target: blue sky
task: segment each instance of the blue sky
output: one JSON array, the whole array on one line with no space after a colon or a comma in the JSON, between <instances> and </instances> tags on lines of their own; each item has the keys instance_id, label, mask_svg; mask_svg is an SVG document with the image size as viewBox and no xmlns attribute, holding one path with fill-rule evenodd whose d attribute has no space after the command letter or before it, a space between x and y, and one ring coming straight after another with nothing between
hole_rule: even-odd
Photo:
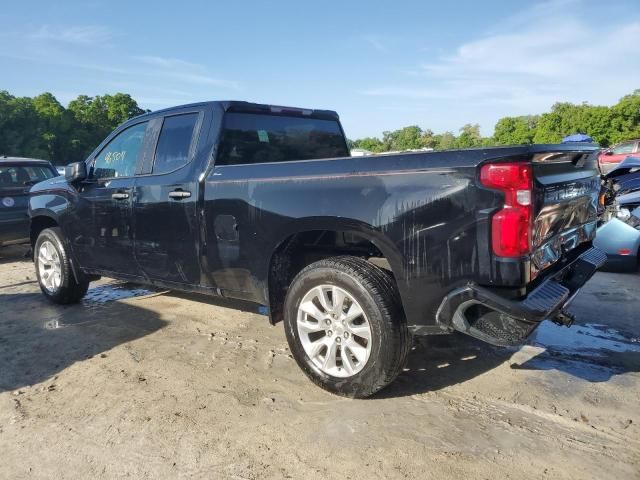
<instances>
[{"instance_id":1,"label":"blue sky","mask_svg":"<svg viewBox=\"0 0 640 480\"><path fill-rule=\"evenodd\" d=\"M447 2L409 1L247 1L225 2L184 0L180 2L100 0L54 2L26 0L6 3L0 12L0 87L16 95L33 95L49 90L64 104L79 94L130 93L143 107L152 109L208 99L237 99L276 104L338 110L349 138L358 138L413 124L439 132L456 131L465 123L480 123L483 134L490 134L497 119L503 116L546 112L556 100L608 104L640 87L640 4L639 0L521 2L500 0Z\"/></svg>"}]
</instances>

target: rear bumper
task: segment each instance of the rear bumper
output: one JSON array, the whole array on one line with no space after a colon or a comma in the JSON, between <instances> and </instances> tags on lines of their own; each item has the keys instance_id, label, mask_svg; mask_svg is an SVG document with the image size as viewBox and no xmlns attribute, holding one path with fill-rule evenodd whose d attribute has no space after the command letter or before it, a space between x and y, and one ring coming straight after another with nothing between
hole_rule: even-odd
<instances>
[{"instance_id":1,"label":"rear bumper","mask_svg":"<svg viewBox=\"0 0 640 480\"><path fill-rule=\"evenodd\" d=\"M634 272L638 269L639 263L637 254L631 255L627 255L607 254L607 261L605 267L606 270L628 272Z\"/></svg>"},{"instance_id":2,"label":"rear bumper","mask_svg":"<svg viewBox=\"0 0 640 480\"><path fill-rule=\"evenodd\" d=\"M436 315L437 322L444 328L457 330L492 344L502 346L517 345L530 335L540 322L546 319L553 319L567 325L571 323L571 316L563 312L581 288L607 260L606 254L596 248L590 248L540 284L523 299L518 301L506 299L488 289L472 284L453 291L443 301Z\"/></svg>"}]
</instances>

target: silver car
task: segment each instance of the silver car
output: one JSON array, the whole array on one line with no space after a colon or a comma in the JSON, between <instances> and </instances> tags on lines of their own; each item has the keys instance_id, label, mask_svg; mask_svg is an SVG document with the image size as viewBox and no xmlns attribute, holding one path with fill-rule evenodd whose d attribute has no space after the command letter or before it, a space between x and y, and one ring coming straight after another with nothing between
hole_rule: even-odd
<instances>
[{"instance_id":1,"label":"silver car","mask_svg":"<svg viewBox=\"0 0 640 480\"><path fill-rule=\"evenodd\" d=\"M607 262L606 267L617 270L634 271L638 269L638 261L640 257L640 206L631 211L618 203L615 216L598 228L594 245L604 251L607 255Z\"/></svg>"}]
</instances>

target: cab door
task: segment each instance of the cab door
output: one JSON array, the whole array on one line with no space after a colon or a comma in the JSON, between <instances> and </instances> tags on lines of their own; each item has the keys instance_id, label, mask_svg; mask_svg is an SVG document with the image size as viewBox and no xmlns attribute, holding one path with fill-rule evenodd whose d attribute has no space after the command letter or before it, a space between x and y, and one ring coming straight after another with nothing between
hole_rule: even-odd
<instances>
[{"instance_id":1,"label":"cab door","mask_svg":"<svg viewBox=\"0 0 640 480\"><path fill-rule=\"evenodd\" d=\"M197 207L199 192L199 179L209 154L203 147L206 135L202 134L205 110L183 109L154 120L154 130L158 129L155 153L136 178L135 197L133 208L136 228L135 241L135 257L144 275L148 278L174 284L189 285L201 285L199 226Z\"/></svg>"},{"instance_id":2,"label":"cab door","mask_svg":"<svg viewBox=\"0 0 640 480\"><path fill-rule=\"evenodd\" d=\"M79 262L84 268L114 273L123 276L137 277L140 272L135 262L134 251L134 234L132 209L136 168L142 156L143 146L148 123L146 121L129 126L116 135L95 157L89 171L89 178L78 186L78 198L74 224L70 226L72 243Z\"/></svg>"}]
</instances>

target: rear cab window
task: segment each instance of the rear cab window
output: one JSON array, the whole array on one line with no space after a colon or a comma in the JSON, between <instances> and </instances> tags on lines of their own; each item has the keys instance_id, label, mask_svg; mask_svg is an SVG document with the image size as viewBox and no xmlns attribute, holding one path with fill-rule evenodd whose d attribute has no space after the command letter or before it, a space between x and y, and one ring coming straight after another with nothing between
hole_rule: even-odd
<instances>
[{"instance_id":1,"label":"rear cab window","mask_svg":"<svg viewBox=\"0 0 640 480\"><path fill-rule=\"evenodd\" d=\"M310 117L252 113L228 112L224 117L219 151L216 161L216 165L236 165L281 162L301 160L343 157L350 156L341 126L337 120L321 119Z\"/></svg>"}]
</instances>

